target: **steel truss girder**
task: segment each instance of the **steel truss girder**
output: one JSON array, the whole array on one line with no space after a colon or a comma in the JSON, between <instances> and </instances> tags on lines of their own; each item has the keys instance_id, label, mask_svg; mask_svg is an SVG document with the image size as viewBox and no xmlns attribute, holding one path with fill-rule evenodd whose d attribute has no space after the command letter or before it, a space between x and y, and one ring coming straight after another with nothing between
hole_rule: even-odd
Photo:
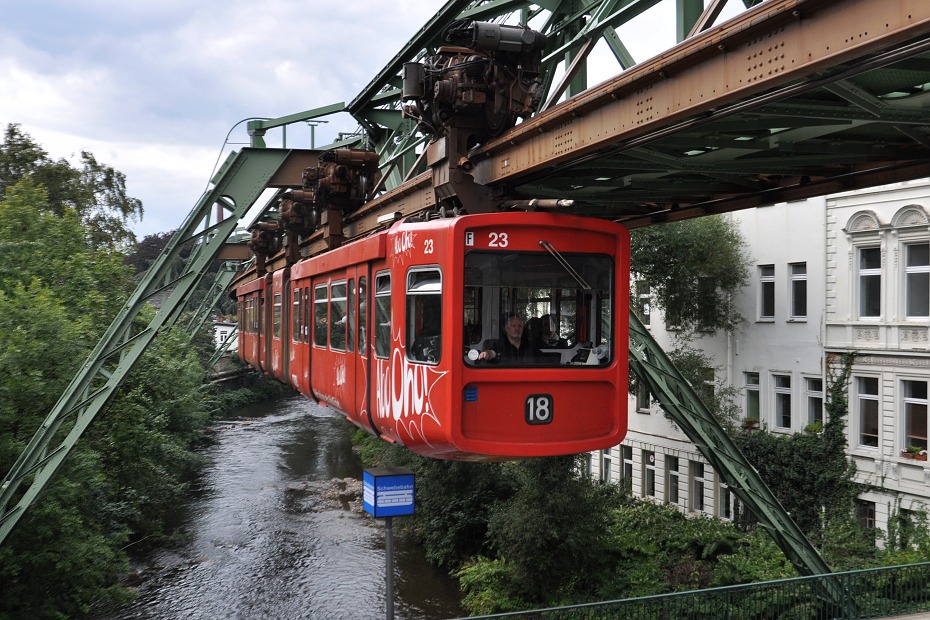
<instances>
[{"instance_id":1,"label":"steel truss girder","mask_svg":"<svg viewBox=\"0 0 930 620\"><path fill-rule=\"evenodd\" d=\"M210 312L218 303L222 296L226 294L229 286L242 267L242 263L238 261L225 261L221 265L206 295L186 326L186 332L193 338L205 322Z\"/></svg>"},{"instance_id":2,"label":"steel truss girder","mask_svg":"<svg viewBox=\"0 0 930 620\"><path fill-rule=\"evenodd\" d=\"M449 0L346 107L368 133L376 150L380 152L393 148L393 144L409 142L411 129L406 123L399 123L401 94L399 74L405 62L417 60L432 53L443 44L442 36L446 28L457 19L514 22L510 15L519 12L519 23L525 24L529 19L545 17L543 26L539 28L550 39L541 67L546 93L540 109L552 106L566 91L570 97L587 89L585 66L588 54L597 42L603 40L618 60L618 69L627 69L635 63L616 32L616 28L635 18L663 0L558 0L554 2L538 3L525 0ZM392 167L393 175L384 182L385 188L391 190L414 174L424 171L422 163L414 158L405 158ZM677 12L677 31L688 33L700 13L693 10L702 0L676 0L692 10ZM568 68L566 74L557 84L552 81L562 63Z\"/></svg>"},{"instance_id":3,"label":"steel truss girder","mask_svg":"<svg viewBox=\"0 0 930 620\"><path fill-rule=\"evenodd\" d=\"M828 574L831 570L754 468L736 446L726 432L632 310L630 314L630 340L629 359L631 371L648 386L651 393L668 415L682 430L742 503L752 512L761 527L765 529L801 575ZM825 585L823 595L848 613L846 617L857 617L851 594L832 582Z\"/></svg>"},{"instance_id":4,"label":"steel truss girder","mask_svg":"<svg viewBox=\"0 0 930 620\"><path fill-rule=\"evenodd\" d=\"M284 182L279 177L285 170L302 169L311 161L304 151L277 149L245 149L238 153L232 152L214 179L212 189L204 194L134 291L0 485L0 545L53 477L97 414L104 408L136 362L158 334L175 323L193 291L239 221L268 185ZM166 297L148 325L140 329L132 325L151 297L166 292ZM176 267L182 247L193 242L197 247L180 270ZM207 224L216 205L222 205L229 214L227 218L211 226Z\"/></svg>"}]
</instances>

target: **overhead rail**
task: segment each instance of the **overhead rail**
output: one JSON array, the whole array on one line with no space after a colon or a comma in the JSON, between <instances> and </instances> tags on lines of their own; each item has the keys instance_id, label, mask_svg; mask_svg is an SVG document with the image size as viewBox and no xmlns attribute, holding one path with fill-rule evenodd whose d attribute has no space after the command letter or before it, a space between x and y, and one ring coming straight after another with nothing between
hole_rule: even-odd
<instances>
[{"instance_id":1,"label":"overhead rail","mask_svg":"<svg viewBox=\"0 0 930 620\"><path fill-rule=\"evenodd\" d=\"M905 0L767 0L723 24L704 29L681 44L540 113L470 151L476 183L489 187L503 187L526 196L574 199L573 213L620 220L631 228L930 176L930 116L925 113L930 92L930 3ZM402 185L391 188L355 216L363 230L381 211L405 214L430 206L429 184L408 172ZM619 19L632 19L647 3L592 3L584 15L565 15L567 21L612 9L603 19L610 27L599 31L606 40ZM400 97L398 86L382 75L381 106ZM549 76L557 72L558 54L544 56L542 73ZM547 34L555 42L569 35L554 26ZM361 96L347 107L357 116L363 108ZM493 3L510 11L525 3ZM569 39L581 46L584 36Z\"/></svg>"}]
</instances>

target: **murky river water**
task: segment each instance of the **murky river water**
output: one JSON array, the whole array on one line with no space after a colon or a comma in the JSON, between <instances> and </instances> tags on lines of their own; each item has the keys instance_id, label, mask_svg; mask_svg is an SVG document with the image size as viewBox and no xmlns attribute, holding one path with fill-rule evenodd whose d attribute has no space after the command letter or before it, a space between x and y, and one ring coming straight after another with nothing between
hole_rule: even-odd
<instances>
[{"instance_id":1,"label":"murky river water","mask_svg":"<svg viewBox=\"0 0 930 620\"><path fill-rule=\"evenodd\" d=\"M190 541L179 548L154 552L139 586L139 597L130 607L107 615L100 620L235 618L289 619L293 618L356 619L385 618L385 562L383 521L351 511L349 500L332 499L332 479L361 479L362 467L351 450L348 427L337 414L298 397L277 403L269 410L249 412L251 417L221 423L216 433L216 443L205 451L210 460L199 480L185 528L190 532ZM420 551L407 543L395 526L395 619L400 620L447 618L464 615L456 583L427 563Z\"/></svg>"}]
</instances>

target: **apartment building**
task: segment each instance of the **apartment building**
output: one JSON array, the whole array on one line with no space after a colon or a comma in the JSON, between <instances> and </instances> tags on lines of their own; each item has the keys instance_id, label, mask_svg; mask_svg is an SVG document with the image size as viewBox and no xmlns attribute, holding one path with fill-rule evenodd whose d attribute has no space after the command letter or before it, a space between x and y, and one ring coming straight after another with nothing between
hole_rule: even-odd
<instances>
[{"instance_id":1,"label":"apartment building","mask_svg":"<svg viewBox=\"0 0 930 620\"><path fill-rule=\"evenodd\" d=\"M772 433L796 433L824 419L825 357L833 353L856 352L850 388L849 455L857 464L859 482L869 485L860 497L857 509L865 523L885 528L890 510L914 510L921 501L930 505L930 466L901 452L909 446L927 447L927 383L930 378L930 349L928 343L930 301L930 182L921 180L881 188L747 210L730 215L742 230L752 262L750 284L740 294L736 304L746 320L732 333L700 337L691 344L713 359L715 367L706 370L708 389L717 383L738 388L741 413ZM687 438L644 393L630 396L630 432L622 445L591 455L592 474L606 481L627 483L636 495L675 505L683 511L731 518L733 498L722 481ZM637 305L654 336L666 349L674 346L674 332L667 329L658 313L651 311L644 291Z\"/></svg>"}]
</instances>

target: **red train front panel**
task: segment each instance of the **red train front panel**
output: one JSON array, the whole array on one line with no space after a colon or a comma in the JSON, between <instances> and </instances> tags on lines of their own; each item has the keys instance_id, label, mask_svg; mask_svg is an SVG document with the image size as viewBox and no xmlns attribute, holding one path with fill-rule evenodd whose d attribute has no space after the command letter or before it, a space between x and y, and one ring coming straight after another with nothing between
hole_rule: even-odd
<instances>
[{"instance_id":1,"label":"red train front panel","mask_svg":"<svg viewBox=\"0 0 930 620\"><path fill-rule=\"evenodd\" d=\"M617 445L627 433L627 414L629 262L629 237L625 228L609 222L544 214L527 218L514 214L473 225L465 218L456 222L453 250L463 277L452 304L462 306L466 328L463 332L464 366L455 387L461 410L453 431L453 442L466 451L520 457L576 453ZM513 324L522 325L520 352L509 344ZM483 351L498 351L491 360L483 359Z\"/></svg>"}]
</instances>

